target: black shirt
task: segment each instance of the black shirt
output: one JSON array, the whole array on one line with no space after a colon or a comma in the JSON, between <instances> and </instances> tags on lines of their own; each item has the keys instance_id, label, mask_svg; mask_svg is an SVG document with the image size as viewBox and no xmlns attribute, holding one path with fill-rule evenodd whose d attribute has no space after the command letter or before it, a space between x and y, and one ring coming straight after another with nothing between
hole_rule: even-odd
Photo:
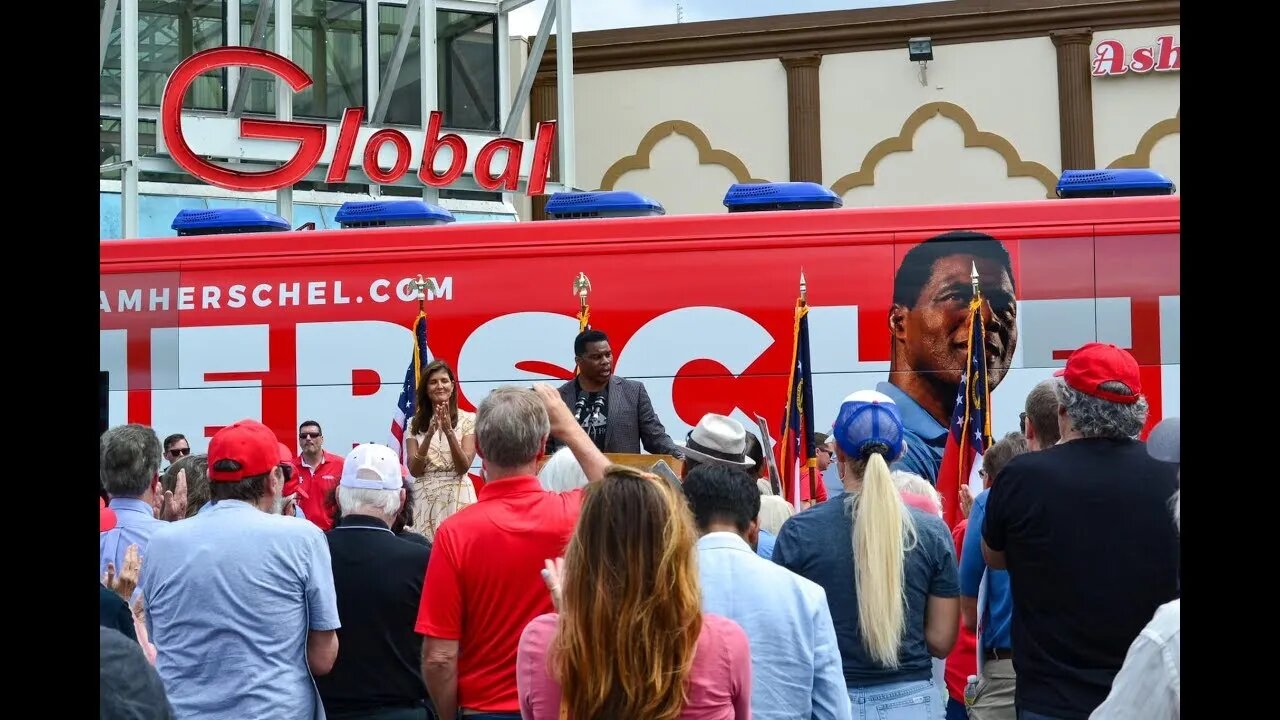
<instances>
[{"instance_id":1,"label":"black shirt","mask_svg":"<svg viewBox=\"0 0 1280 720\"><path fill-rule=\"evenodd\" d=\"M338 610L343 625L338 629L339 655L330 673L314 678L327 713L360 713L382 708L426 706L427 692L421 676L422 637L414 631L430 550L427 546L396 537L382 521L369 516L349 515L325 535L330 547Z\"/></svg>"},{"instance_id":2,"label":"black shirt","mask_svg":"<svg viewBox=\"0 0 1280 720\"><path fill-rule=\"evenodd\" d=\"M1130 440L1093 438L1070 441L1041 451L1018 455L1001 471L990 492L982 537L992 550L1005 552L1013 601L1012 637L1018 708L1066 719L1085 719L1105 699L1130 646L1161 605L1178 597L1179 542L1169 503L1177 488L1176 466L1151 459L1143 443Z\"/></svg>"},{"instance_id":3,"label":"black shirt","mask_svg":"<svg viewBox=\"0 0 1280 720\"><path fill-rule=\"evenodd\" d=\"M100 626L115 629L137 643L137 638L132 615L127 603L117 594L100 583Z\"/></svg>"},{"instance_id":4,"label":"black shirt","mask_svg":"<svg viewBox=\"0 0 1280 720\"><path fill-rule=\"evenodd\" d=\"M173 720L174 714L157 671L150 665L136 639L129 639L113 628L100 626L100 719L105 720Z\"/></svg>"},{"instance_id":5,"label":"black shirt","mask_svg":"<svg viewBox=\"0 0 1280 720\"><path fill-rule=\"evenodd\" d=\"M572 409L578 422L599 449L604 453L607 427L608 384L603 390L596 392L589 392L584 390L575 379L576 400L575 405Z\"/></svg>"},{"instance_id":6,"label":"black shirt","mask_svg":"<svg viewBox=\"0 0 1280 720\"><path fill-rule=\"evenodd\" d=\"M396 533L397 537L403 540L423 546L430 550L432 544L425 536L406 528Z\"/></svg>"}]
</instances>

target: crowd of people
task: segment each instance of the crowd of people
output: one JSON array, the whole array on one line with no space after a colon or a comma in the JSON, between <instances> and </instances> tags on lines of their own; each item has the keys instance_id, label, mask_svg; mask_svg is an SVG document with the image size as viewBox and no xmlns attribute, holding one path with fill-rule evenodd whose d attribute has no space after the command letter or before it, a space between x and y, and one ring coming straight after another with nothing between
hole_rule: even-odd
<instances>
[{"instance_id":1,"label":"crowd of people","mask_svg":"<svg viewBox=\"0 0 1280 720\"><path fill-rule=\"evenodd\" d=\"M458 378L443 361L424 367L404 450L362 443L343 456L326 451L320 422L301 423L296 454L256 420L243 420L216 432L204 454L192 455L186 438L134 424L111 428L101 437L101 698L103 717L423 720L820 718L825 720L1175 718L1179 715L1178 419L1166 419L1140 442L1148 410L1136 361L1123 349L1092 342L1073 353L1062 372L1029 392L1019 428L981 454L982 493L961 489L962 521L948 528L932 477L915 471L921 459L899 401L878 388L846 396L829 434L818 434L819 465L836 467L841 491L803 497L799 512L775 491L761 439L732 418L708 413L679 445L658 423L642 383L615 377L606 335L589 329L574 342L579 372L564 387L496 388L471 413L458 408ZM674 457L679 471L670 475L612 464L605 453L642 450ZM484 468L479 482L467 475L477 455Z\"/></svg>"}]
</instances>

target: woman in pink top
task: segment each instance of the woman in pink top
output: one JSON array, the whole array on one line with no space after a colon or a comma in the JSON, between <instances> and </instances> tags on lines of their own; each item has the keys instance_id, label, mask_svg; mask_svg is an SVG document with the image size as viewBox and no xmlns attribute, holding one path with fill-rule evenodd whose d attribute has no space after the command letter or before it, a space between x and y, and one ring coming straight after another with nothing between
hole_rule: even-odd
<instances>
[{"instance_id":1,"label":"woman in pink top","mask_svg":"<svg viewBox=\"0 0 1280 720\"><path fill-rule=\"evenodd\" d=\"M588 485L579 520L565 559L550 563L544 575L560 613L538 616L523 631L517 655L517 679L522 717L526 720L560 720L562 703L568 720L596 720L602 718L658 720L742 720L750 718L751 674L748 640L740 626L718 615L703 615L694 550L697 535L688 508L676 491L658 476L614 464L601 482Z\"/></svg>"}]
</instances>

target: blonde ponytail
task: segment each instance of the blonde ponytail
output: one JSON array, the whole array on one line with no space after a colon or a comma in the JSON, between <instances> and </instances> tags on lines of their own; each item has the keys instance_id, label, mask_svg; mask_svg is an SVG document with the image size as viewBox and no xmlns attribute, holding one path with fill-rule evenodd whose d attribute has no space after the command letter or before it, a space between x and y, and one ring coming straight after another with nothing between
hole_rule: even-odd
<instances>
[{"instance_id":1,"label":"blonde ponytail","mask_svg":"<svg viewBox=\"0 0 1280 720\"><path fill-rule=\"evenodd\" d=\"M852 545L862 645L876 662L890 670L899 666L898 653L905 626L904 564L905 553L916 543L915 526L892 480L890 471L883 455L872 452L866 461L849 460L846 471L862 478L861 489L852 499Z\"/></svg>"}]
</instances>

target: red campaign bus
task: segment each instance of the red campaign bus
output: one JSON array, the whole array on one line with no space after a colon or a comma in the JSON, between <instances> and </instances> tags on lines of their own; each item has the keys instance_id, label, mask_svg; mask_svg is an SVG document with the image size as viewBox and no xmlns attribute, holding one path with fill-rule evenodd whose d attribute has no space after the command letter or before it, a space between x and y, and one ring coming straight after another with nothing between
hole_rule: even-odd
<instances>
[{"instance_id":1,"label":"red campaign bus","mask_svg":"<svg viewBox=\"0 0 1280 720\"><path fill-rule=\"evenodd\" d=\"M705 412L728 413L751 427L760 414L778 437L792 354L793 317L801 270L807 277L816 428L828 429L843 397L886 380L890 357L889 320L895 274L906 251L930 237L953 230L983 231L1001 241L1011 257L1018 329L1009 371L993 392L993 431L997 437L1016 429L1027 391L1063 365L1070 350L1095 339L1129 348L1140 363L1152 424L1179 407L1180 199L1167 195L957 205L572 219L518 224L466 224L238 234L101 242L100 367L110 382L108 422L149 424L161 435L182 431L198 453L217 429L243 417L259 418L291 446L299 421L315 418L325 427L326 448L338 453L358 442L386 442L412 348L411 326L417 314L416 275L435 280L427 302L429 354L452 364L460 380L460 405L472 411L494 386L547 381L557 385L572 377L578 303L572 284L581 271L591 279L590 324L610 335L618 375L643 381L668 434L678 443Z\"/></svg>"}]
</instances>

